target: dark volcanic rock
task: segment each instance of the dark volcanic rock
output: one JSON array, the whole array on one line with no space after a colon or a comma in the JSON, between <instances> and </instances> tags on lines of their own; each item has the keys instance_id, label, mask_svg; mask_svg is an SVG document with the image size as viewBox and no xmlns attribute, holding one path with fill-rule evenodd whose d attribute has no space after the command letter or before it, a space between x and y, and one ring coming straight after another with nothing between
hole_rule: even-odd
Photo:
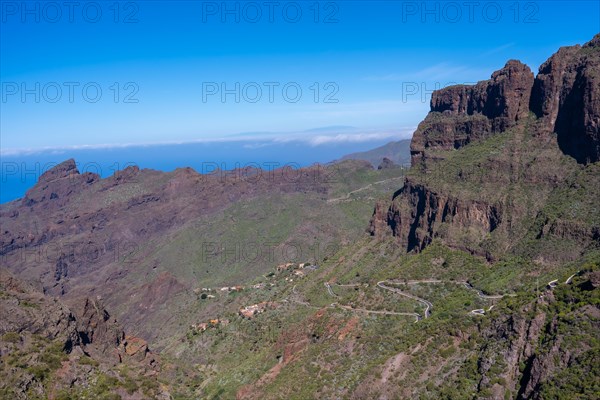
<instances>
[{"instance_id":1,"label":"dark volcanic rock","mask_svg":"<svg viewBox=\"0 0 600 400\"><path fill-rule=\"evenodd\" d=\"M478 388L487 387L494 395L480 398L505 398L504 394L509 390L513 393L512 399L541 399L548 398L547 391L541 390L550 382L550 387L562 381L560 377L563 372L572 368L583 370L597 363L597 350L592 343L597 339L597 332L600 327L598 317L600 311L597 306L583 303L566 305L569 297L557 296L551 291L547 291L534 300L518 309L501 313L493 317L490 324L482 328L481 333L485 343L479 351L478 366L481 377ZM559 309L575 321L567 324L556 311ZM580 387L574 390L588 394L588 387ZM574 343L573 331L577 331L577 338ZM502 366L498 365L498 360L502 360ZM589 363L588 358L594 360Z\"/></svg>"},{"instance_id":2,"label":"dark volcanic rock","mask_svg":"<svg viewBox=\"0 0 600 400\"><path fill-rule=\"evenodd\" d=\"M490 119L501 118L508 119L497 128L501 128L527 116L528 112L530 91L533 85L534 77L529 67L516 60L509 60L502 69L493 73L490 80L480 82L473 86L459 85L449 87L434 92L431 101L431 111L460 115L471 115L479 113Z\"/></svg>"},{"instance_id":3,"label":"dark volcanic rock","mask_svg":"<svg viewBox=\"0 0 600 400\"><path fill-rule=\"evenodd\" d=\"M582 47L576 46L562 48L541 66L533 88L531 99L531 109L543 122L544 131L556 132L559 145L563 152L575 158L578 162L583 163L595 162L600 160L600 73L600 33L591 41Z\"/></svg>"},{"instance_id":4,"label":"dark volcanic rock","mask_svg":"<svg viewBox=\"0 0 600 400\"><path fill-rule=\"evenodd\" d=\"M440 151L458 149L474 141L478 141L517 125L527 117L534 77L529 68L518 61L511 60L500 70L493 73L491 79L471 86L459 85L446 88L432 93L431 111L415 132L411 144L412 166L429 167L445 157ZM455 246L473 252L478 251L454 238L449 232L455 232L457 238L461 236L459 231L465 229L483 236L497 228L502 220L504 205L470 201L448 193L441 193L416 180L406 179L404 187L397 193L392 204L378 203L369 230L373 235L380 236L390 231L408 251L422 249L438 236L440 227L445 226L448 233L445 237Z\"/></svg>"},{"instance_id":5,"label":"dark volcanic rock","mask_svg":"<svg viewBox=\"0 0 600 400\"><path fill-rule=\"evenodd\" d=\"M76 327L76 320L74 314L64 305L47 299L44 295L38 292L31 286L17 279L4 269L0 269L0 288L4 294L0 299L0 335L9 332L20 332L25 331L45 337L52 340L60 340L68 347L79 344L80 342Z\"/></svg>"},{"instance_id":6,"label":"dark volcanic rock","mask_svg":"<svg viewBox=\"0 0 600 400\"><path fill-rule=\"evenodd\" d=\"M78 175L80 174L78 170L74 159L69 159L52 168L47 171L41 175L39 179L39 183L46 183L54 181L54 180L69 177L73 175Z\"/></svg>"},{"instance_id":7,"label":"dark volcanic rock","mask_svg":"<svg viewBox=\"0 0 600 400\"><path fill-rule=\"evenodd\" d=\"M475 85L455 85L433 92L431 102L431 112L419 126L413 137L411 144L411 157L413 165L424 162L427 157L425 153L428 149L439 150L448 150L460 148L473 141L483 139L494 133L501 132L528 116L531 89L535 80L530 68L518 61L511 60L500 70L493 73L490 80L480 82Z\"/></svg>"},{"instance_id":8,"label":"dark volcanic rock","mask_svg":"<svg viewBox=\"0 0 600 400\"><path fill-rule=\"evenodd\" d=\"M369 232L377 236L386 235L391 231L393 235L397 237L400 245L408 251L422 249L429 244L439 235L438 231L442 225L448 225L448 233L445 237L448 245L472 252L478 252L473 248L466 246L460 240L460 230L465 229L483 236L497 228L502 221L503 205L491 205L484 202L476 202L464 200L452 195L434 192L424 185L407 179L401 195L391 205L385 202L380 202L376 205Z\"/></svg>"},{"instance_id":9,"label":"dark volcanic rock","mask_svg":"<svg viewBox=\"0 0 600 400\"><path fill-rule=\"evenodd\" d=\"M115 350L121 345L125 337L124 332L115 319L111 317L101 304L99 300L85 299L76 302L72 301L69 307L55 299L46 296L28 284L21 281L4 269L0 269L0 288L4 294L0 306L0 334L7 332L26 332L40 335L52 340L59 340L64 343L65 350L70 352L74 347L79 346L87 352L92 352L99 357L110 357Z\"/></svg>"},{"instance_id":10,"label":"dark volcanic rock","mask_svg":"<svg viewBox=\"0 0 600 400\"><path fill-rule=\"evenodd\" d=\"M116 348L123 342L125 335L122 329L114 318L111 317L98 300L93 300L88 298L71 306L77 315L78 325L78 331L84 344L88 344L93 343L101 353L105 354Z\"/></svg>"},{"instance_id":11,"label":"dark volcanic rock","mask_svg":"<svg viewBox=\"0 0 600 400\"><path fill-rule=\"evenodd\" d=\"M4 269L0 268L0 353L4 362L6 356L17 359L28 368L8 368L0 371L0 393L5 397L10 393L15 399L30 399L32 391L39 393L41 398L55 398L54 392L63 389L67 390L76 387L89 387L99 370L112 375L111 370L120 362L137 377L140 371L147 375L154 375L160 371L160 360L151 353L145 341L131 336L126 336L114 318L111 318L98 300L85 299L81 302L73 302L71 307L36 290L33 286L18 279ZM127 398L131 399L160 398L151 395L143 396L137 395ZM29 372L44 367L45 377ZM50 368L50 360L60 359L59 365Z\"/></svg>"},{"instance_id":12,"label":"dark volcanic rock","mask_svg":"<svg viewBox=\"0 0 600 400\"><path fill-rule=\"evenodd\" d=\"M381 163L378 167L379 170L383 169L387 169L394 168L395 166L394 162L388 158L386 157L384 157Z\"/></svg>"}]
</instances>

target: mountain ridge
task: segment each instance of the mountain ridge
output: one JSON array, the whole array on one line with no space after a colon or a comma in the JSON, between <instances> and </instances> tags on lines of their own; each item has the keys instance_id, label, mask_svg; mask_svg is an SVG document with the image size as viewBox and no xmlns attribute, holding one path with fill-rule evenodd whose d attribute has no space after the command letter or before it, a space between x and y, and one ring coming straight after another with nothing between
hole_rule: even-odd
<instances>
[{"instance_id":1,"label":"mountain ridge","mask_svg":"<svg viewBox=\"0 0 600 400\"><path fill-rule=\"evenodd\" d=\"M394 141L370 150L353 153L344 156L338 161L342 161L350 159L367 161L374 167L379 167L386 158L390 160L396 165L405 166L410 163L410 139L403 139L405 140Z\"/></svg>"},{"instance_id":2,"label":"mountain ridge","mask_svg":"<svg viewBox=\"0 0 600 400\"><path fill-rule=\"evenodd\" d=\"M438 236L451 246L484 256L492 260L513 249L527 236L526 224L534 225L551 193L590 170L593 176L596 167L592 161L600 157L598 118L600 85L588 85L579 91L577 81L589 76L590 82L595 82L600 54L598 35L586 45L563 48L542 65L535 81L528 67L516 61L509 61L503 69L494 73L491 79L472 86L459 85L442 89L432 94L431 111L416 131L411 142L412 168L402 188L398 190L391 202L382 201L376 206L369 231L374 236L393 235L407 251L420 250ZM577 125L570 131L565 131L560 122L560 115L587 102L591 103L575 118ZM599 229L591 216L587 239L581 238L583 251L597 240ZM572 142L585 142L585 150L562 143L570 133ZM564 73L572 62L580 69L579 78ZM564 93L554 102L544 102L539 97L554 99L557 92ZM475 191L464 189L470 184L486 189ZM572 238L579 237L581 229L572 230ZM455 150L470 148L466 153L458 154ZM466 154L474 159L459 161ZM491 234L492 238L487 243L481 240ZM546 235L553 230L543 227ZM562 231L568 237L569 227ZM534 110L541 110L538 117ZM586 219L576 219L581 223Z\"/></svg>"}]
</instances>

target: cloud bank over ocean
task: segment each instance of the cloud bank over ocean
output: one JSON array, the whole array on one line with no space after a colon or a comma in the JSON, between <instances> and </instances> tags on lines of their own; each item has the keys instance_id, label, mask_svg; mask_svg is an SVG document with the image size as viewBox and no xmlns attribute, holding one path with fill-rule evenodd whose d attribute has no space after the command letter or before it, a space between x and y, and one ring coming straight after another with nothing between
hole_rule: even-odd
<instances>
[{"instance_id":1,"label":"cloud bank over ocean","mask_svg":"<svg viewBox=\"0 0 600 400\"><path fill-rule=\"evenodd\" d=\"M297 142L311 146L321 146L331 144L360 143L378 142L384 140L392 141L410 138L416 127L408 127L399 129L377 130L360 130L354 127L338 126L319 128L295 132L249 132L226 136L204 137L199 139L186 141L170 141L139 143L120 143L86 144L66 146L46 147L12 148L0 148L0 154L4 157L18 157L44 153L49 154L63 154L69 151L136 148L174 145L222 143L239 143L248 149L268 146L276 144Z\"/></svg>"}]
</instances>

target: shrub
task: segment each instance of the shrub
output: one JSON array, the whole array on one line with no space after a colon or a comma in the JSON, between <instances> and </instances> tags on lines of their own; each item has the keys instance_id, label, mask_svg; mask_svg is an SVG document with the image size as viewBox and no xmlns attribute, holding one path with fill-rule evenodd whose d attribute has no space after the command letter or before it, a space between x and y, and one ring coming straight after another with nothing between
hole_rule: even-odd
<instances>
[{"instance_id":1,"label":"shrub","mask_svg":"<svg viewBox=\"0 0 600 400\"><path fill-rule=\"evenodd\" d=\"M16 332L7 332L2 336L2 340L7 342L14 343L20 342L20 335Z\"/></svg>"},{"instance_id":2,"label":"shrub","mask_svg":"<svg viewBox=\"0 0 600 400\"><path fill-rule=\"evenodd\" d=\"M99 366L99 362L95 360L90 357L83 355L79 360L79 364L84 365L89 365L95 367Z\"/></svg>"},{"instance_id":3,"label":"shrub","mask_svg":"<svg viewBox=\"0 0 600 400\"><path fill-rule=\"evenodd\" d=\"M453 354L455 353L456 349L454 346L450 346L450 347L440 350L439 354L440 354L441 357L445 359L449 357Z\"/></svg>"},{"instance_id":4,"label":"shrub","mask_svg":"<svg viewBox=\"0 0 600 400\"><path fill-rule=\"evenodd\" d=\"M121 385L127 392L127 393L131 395L132 394L138 390L138 387L136 383L133 379L128 376L127 375Z\"/></svg>"},{"instance_id":5,"label":"shrub","mask_svg":"<svg viewBox=\"0 0 600 400\"><path fill-rule=\"evenodd\" d=\"M36 365L30 366L26 368L27 372L33 375L38 381L42 381L46 379L50 374L50 368L45 364L38 364Z\"/></svg>"},{"instance_id":6,"label":"shrub","mask_svg":"<svg viewBox=\"0 0 600 400\"><path fill-rule=\"evenodd\" d=\"M39 305L35 303L30 302L25 300L24 300L20 302L20 305L23 307L34 308L39 309Z\"/></svg>"},{"instance_id":7,"label":"shrub","mask_svg":"<svg viewBox=\"0 0 600 400\"><path fill-rule=\"evenodd\" d=\"M153 394L151 393L159 388L159 383L154 380L147 378L143 378L141 385L142 391L143 389L144 394L149 395Z\"/></svg>"}]
</instances>

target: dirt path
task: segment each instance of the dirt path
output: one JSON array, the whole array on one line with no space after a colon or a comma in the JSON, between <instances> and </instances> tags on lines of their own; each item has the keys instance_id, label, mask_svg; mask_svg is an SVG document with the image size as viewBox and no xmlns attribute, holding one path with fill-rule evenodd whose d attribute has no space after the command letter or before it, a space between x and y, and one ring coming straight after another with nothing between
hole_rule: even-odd
<instances>
[{"instance_id":1,"label":"dirt path","mask_svg":"<svg viewBox=\"0 0 600 400\"><path fill-rule=\"evenodd\" d=\"M336 306L350 311L357 312L362 312L372 314L386 315L407 316L415 317L415 322L420 321L420 315L416 313L398 312L387 311L381 310L370 310L359 308L354 308L350 306L340 305L336 303L331 304Z\"/></svg>"},{"instance_id":2,"label":"dirt path","mask_svg":"<svg viewBox=\"0 0 600 400\"><path fill-rule=\"evenodd\" d=\"M327 200L327 203L334 203L342 201L347 200L349 199L351 195L368 189L375 185L395 180L402 179L405 177L403 176L399 177L396 177L371 183L366 186L354 190L349 192L345 195L341 197Z\"/></svg>"},{"instance_id":3,"label":"dirt path","mask_svg":"<svg viewBox=\"0 0 600 400\"><path fill-rule=\"evenodd\" d=\"M386 315L392 315L411 316L416 318L415 322L419 321L422 317L416 313L402 312L398 312L379 310L371 310L360 308L354 308L350 306L342 305L336 303L332 303L331 306L335 306L351 311L361 312L373 314ZM330 282L325 282L324 284L329 294L334 297L340 297L333 292ZM362 286L357 284L347 284L343 285L336 285L343 287L351 287Z\"/></svg>"},{"instance_id":4,"label":"dirt path","mask_svg":"<svg viewBox=\"0 0 600 400\"><path fill-rule=\"evenodd\" d=\"M325 282L324 284L327 289L328 293L332 296L334 297L338 297L333 291L329 282Z\"/></svg>"}]
</instances>

